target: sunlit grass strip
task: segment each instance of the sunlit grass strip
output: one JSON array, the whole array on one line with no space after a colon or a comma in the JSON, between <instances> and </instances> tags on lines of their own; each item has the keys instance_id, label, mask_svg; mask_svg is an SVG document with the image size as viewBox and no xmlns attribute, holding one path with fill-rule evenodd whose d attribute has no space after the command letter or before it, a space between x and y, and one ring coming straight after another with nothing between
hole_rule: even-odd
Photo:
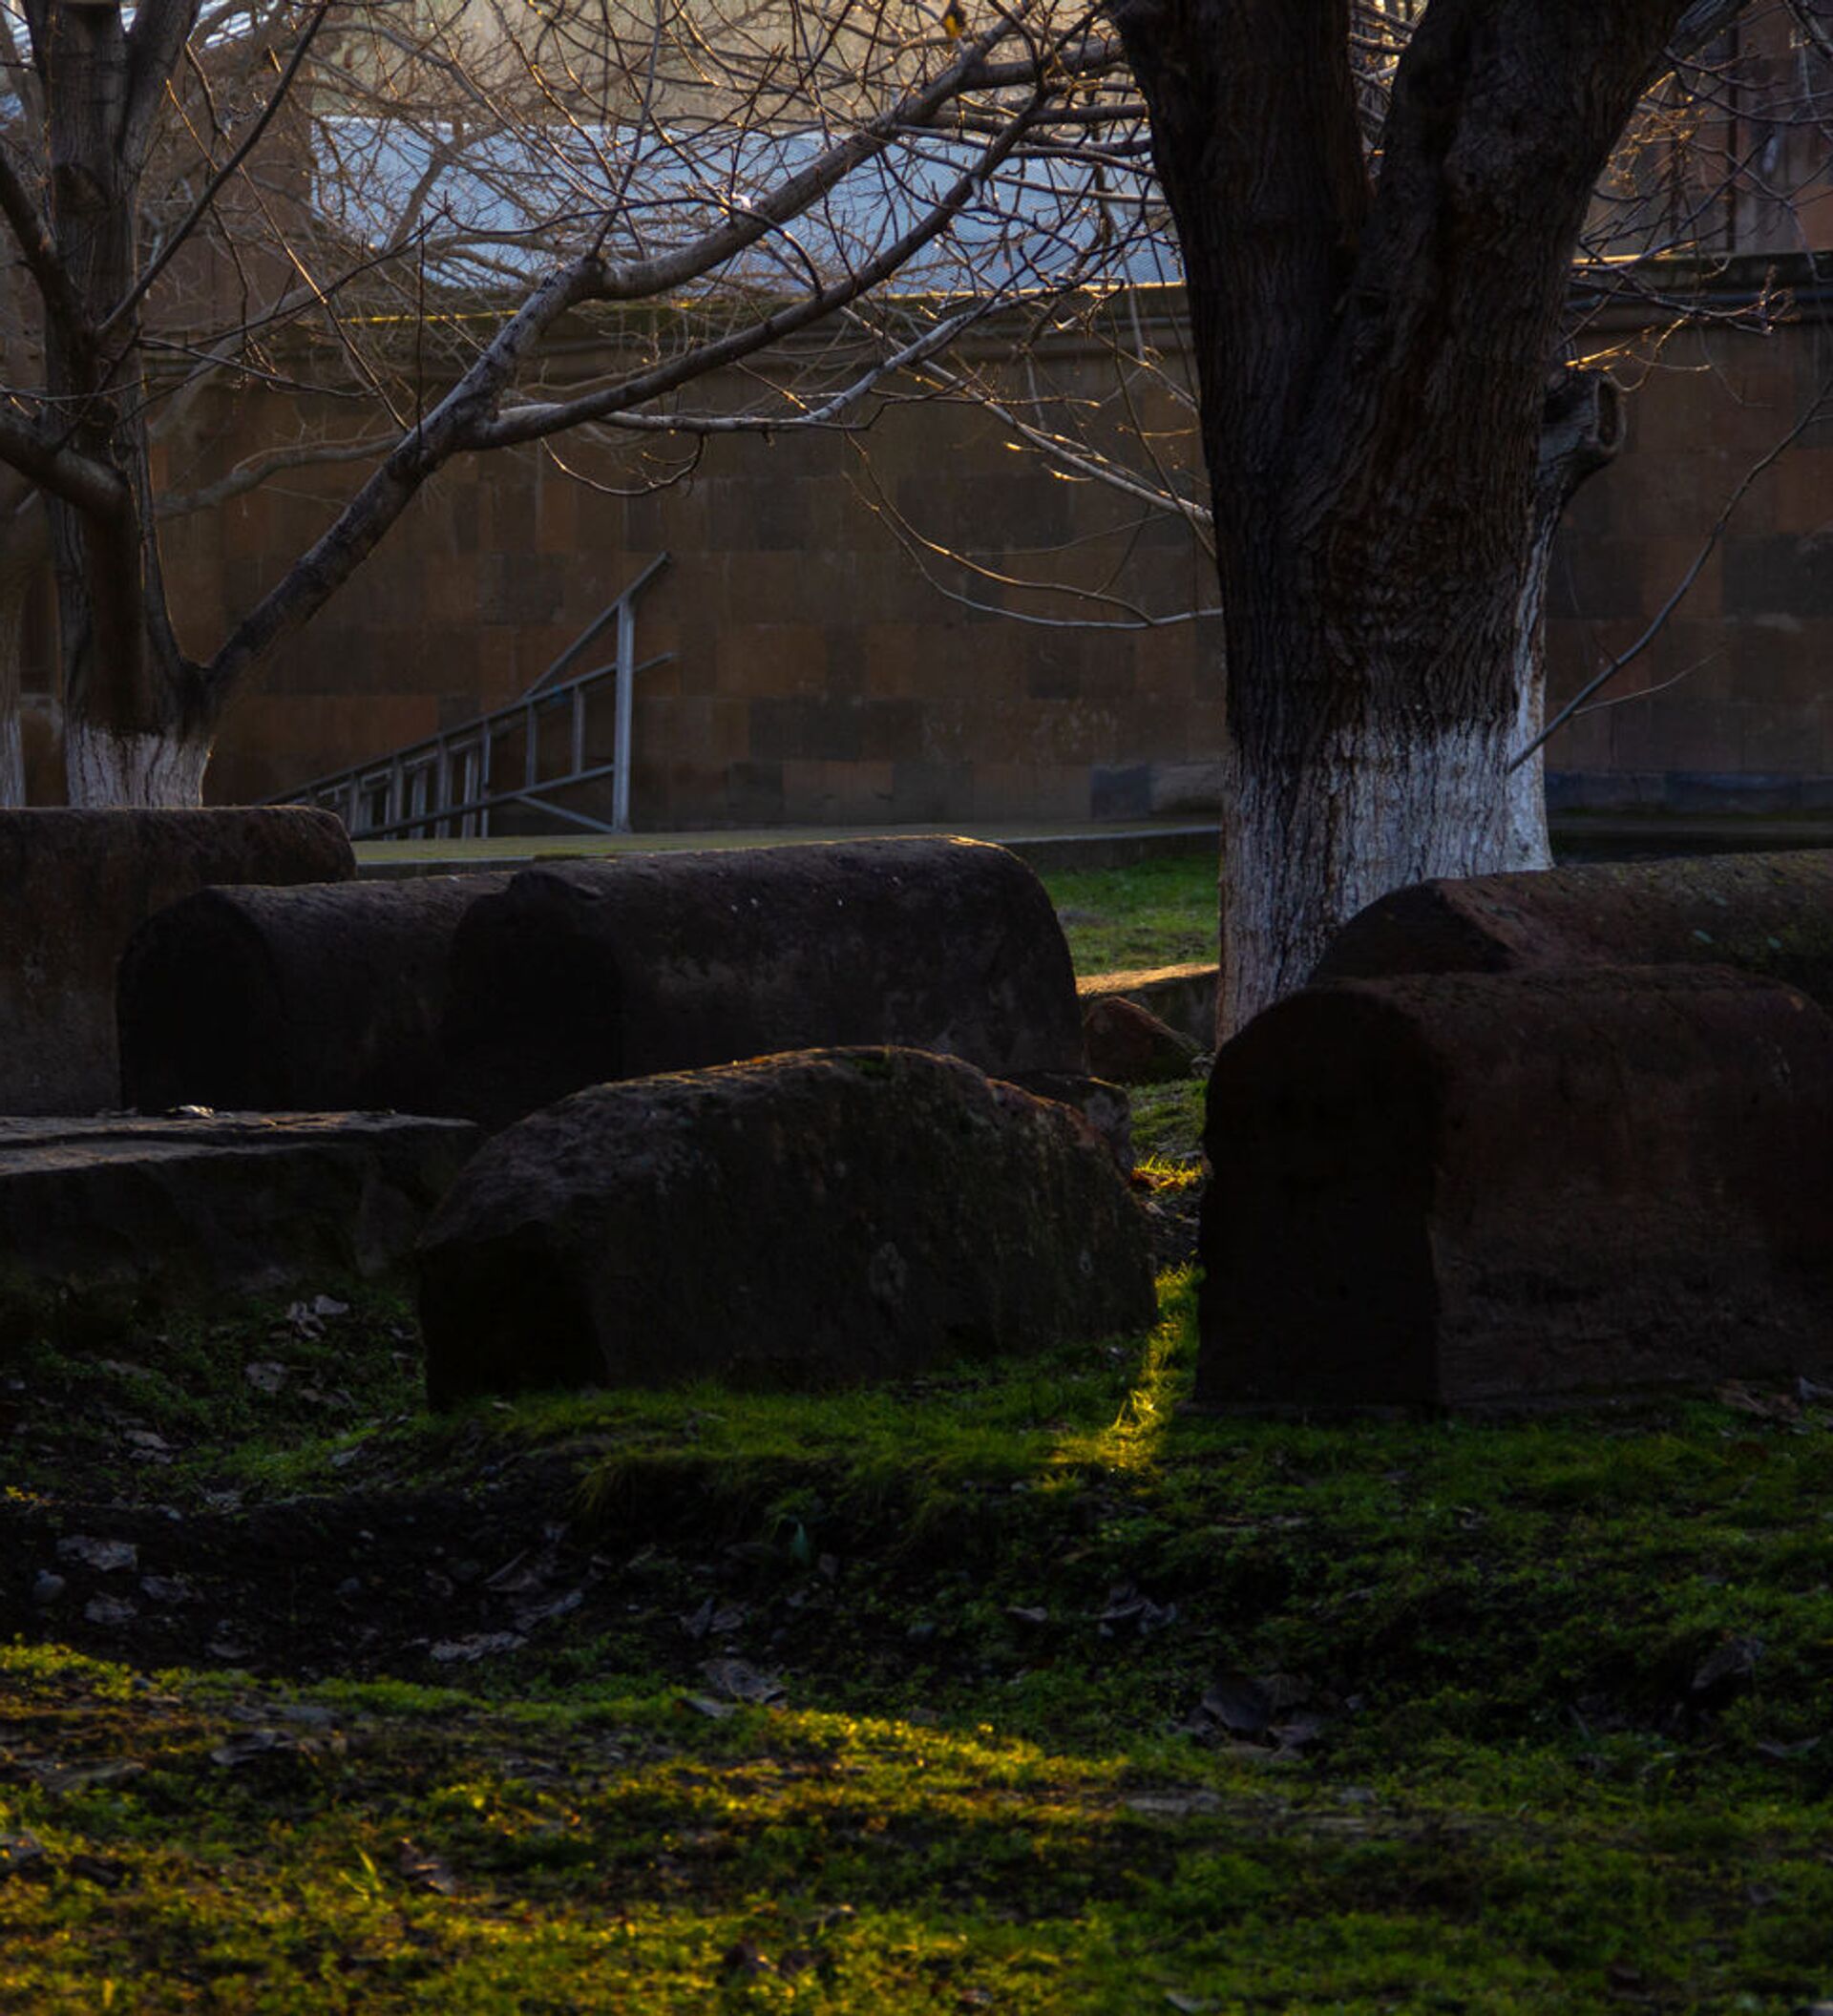
<instances>
[{"instance_id":1,"label":"sunlit grass strip","mask_svg":"<svg viewBox=\"0 0 1833 2016\"><path fill-rule=\"evenodd\" d=\"M155 1681L49 1651L0 1653L0 1702L10 1749L147 1759L140 1776L67 1792L10 1781L2 1826L32 1833L52 1865L44 1880L0 1885L0 1998L31 2011L716 2009L1127 2011L1162 2008L1168 1993L1223 2007L1570 2010L1632 1993L1665 2004L1780 2010L1810 1979L1833 1897L1824 1807L1591 1785L1558 1758L1522 1756L1516 1807L1499 1812L1483 1755L1422 1787L1241 1764L1184 1745L1162 1748L1148 1775L1125 1753L1083 1754L1010 1739L990 1721L939 1730L893 1718L780 1710L707 1725L663 1694L618 1687L510 1714L448 1690L441 1718L389 1687L325 1690L347 1741L257 1776L210 1763L211 1750L284 1706L276 1695L166 1674ZM1128 1801L1169 1775L1177 1795L1139 1812Z\"/></svg>"}]
</instances>

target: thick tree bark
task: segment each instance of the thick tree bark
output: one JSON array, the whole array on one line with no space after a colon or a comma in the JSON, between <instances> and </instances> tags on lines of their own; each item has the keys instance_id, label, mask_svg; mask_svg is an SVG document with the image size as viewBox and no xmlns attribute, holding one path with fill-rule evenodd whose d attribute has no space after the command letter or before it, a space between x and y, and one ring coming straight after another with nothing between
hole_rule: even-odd
<instances>
[{"instance_id":1,"label":"thick tree bark","mask_svg":"<svg viewBox=\"0 0 1833 2016\"><path fill-rule=\"evenodd\" d=\"M44 514L31 506L30 494L21 484L12 494L0 494L0 808L22 807L28 802L20 712L22 693L22 658L26 614L32 589L47 556Z\"/></svg>"},{"instance_id":2,"label":"thick tree bark","mask_svg":"<svg viewBox=\"0 0 1833 2016\"><path fill-rule=\"evenodd\" d=\"M1562 444L1584 395L1545 395L1570 260L1590 191L1684 6L1671 0L1431 0L1398 70L1377 179L1364 167L1348 56L1349 0L1126 0L1118 23L1152 114L1154 153L1183 242L1216 525L1228 662L1220 1035L1304 980L1334 928L1384 891L1425 876L1480 872L1547 858L1535 768L1507 769L1537 712L1543 588L1552 526L1588 456Z\"/></svg>"},{"instance_id":3,"label":"thick tree bark","mask_svg":"<svg viewBox=\"0 0 1833 2016\"><path fill-rule=\"evenodd\" d=\"M198 804L214 715L197 667L181 658L166 609L152 504L137 328L130 315L97 337L137 280L139 180L144 165L148 89L146 35L173 10L169 0L131 34L114 6L59 6L50 11L47 94L52 221L65 300L47 299L46 355L48 389L69 418L69 448L119 477L118 494L105 511L55 494L47 497L57 594L68 794L73 806Z\"/></svg>"}]
</instances>

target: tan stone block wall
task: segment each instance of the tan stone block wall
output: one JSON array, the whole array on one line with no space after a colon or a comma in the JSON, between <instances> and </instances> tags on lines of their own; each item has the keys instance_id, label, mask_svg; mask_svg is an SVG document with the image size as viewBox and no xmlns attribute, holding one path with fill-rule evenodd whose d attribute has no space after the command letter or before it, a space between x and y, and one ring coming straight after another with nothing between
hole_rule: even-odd
<instances>
[{"instance_id":1,"label":"tan stone block wall","mask_svg":"<svg viewBox=\"0 0 1833 2016\"><path fill-rule=\"evenodd\" d=\"M1833 811L1833 419L1821 418L1752 484L1665 627L1599 698L1610 703L1561 732L1549 748L1549 769L1564 774L1555 804L1740 803L1752 809ZM1806 300L1797 320L1764 338L1724 329L1676 334L1661 348L1659 365L1631 398L1625 452L1576 496L1555 555L1549 602L1549 680L1558 701L1639 639L1707 544L1714 523L1742 478L1783 439L1833 374L1833 326Z\"/></svg>"},{"instance_id":2,"label":"tan stone block wall","mask_svg":"<svg viewBox=\"0 0 1833 2016\"><path fill-rule=\"evenodd\" d=\"M924 538L962 547L984 568L1073 585L1116 582L1129 600L1169 614L1213 599L1206 561L1178 523L1138 534L1139 507L1097 485L1070 486L1003 447L1003 430L971 409L927 405L885 413L862 442L832 433L714 438L689 479L643 496L615 496L578 482L541 454L475 458L444 474L303 638L286 648L224 724L208 788L223 801L282 791L508 701L528 685L658 551L673 563L643 596L637 620L638 656L673 655L643 675L635 706L633 808L638 827L1089 817L1101 771L1116 766L1212 762L1221 735L1214 623L1099 631L1040 627L962 606L929 583L868 499L875 487ZM218 535L189 520L174 553L179 593L210 624L275 573L316 528L311 508L261 494L224 512ZM629 472L570 442L564 459L595 477L630 483ZM1062 595L1023 602L1081 616L1123 613ZM306 475L288 491L320 485L319 523L348 478ZM959 575L965 592L998 604L1009 591ZM609 755L609 719L592 723L589 754Z\"/></svg>"},{"instance_id":3,"label":"tan stone block wall","mask_svg":"<svg viewBox=\"0 0 1833 2016\"><path fill-rule=\"evenodd\" d=\"M1221 744L1220 623L1213 616L1148 630L1048 629L962 606L926 580L874 504L893 503L918 536L959 549L991 572L1118 590L1156 613L1214 607L1213 570L1188 533L1096 485L1066 483L1004 446L1003 430L972 410L934 405L891 410L867 432L715 438L688 478L648 494L616 495L574 480L544 454L467 458L440 475L361 572L230 710L207 787L217 801L264 797L459 723L523 691L658 551L674 556L638 612L639 655L673 654L643 674L635 712L634 815L650 829L828 820L953 821L1133 815L1197 807ZM1822 419L1753 485L1673 620L1591 712L1559 734L1549 755L1570 801L1639 803L1713 779L1746 778L1786 808L1833 808L1833 419ZM1549 582L1549 663L1556 701L1637 639L1696 557L1731 490L1833 375L1833 322L1804 294L1800 320L1762 338L1723 329L1671 337L1630 406L1626 452L1574 500ZM166 537L175 608L186 646L203 653L322 528L358 470L296 471L214 513L170 520ZM168 457L177 480L206 480L263 440L348 427L344 409L253 392L200 422L197 442ZM1020 597L986 578L931 563L975 599L1080 615L1090 607L1067 595ZM588 475L629 486L630 469L567 442L563 458ZM1056 379L1100 388L1100 361L1069 354L1050 361ZM34 714L30 741L34 778L54 767L46 721ZM609 755L609 720L593 720L588 753Z\"/></svg>"}]
</instances>

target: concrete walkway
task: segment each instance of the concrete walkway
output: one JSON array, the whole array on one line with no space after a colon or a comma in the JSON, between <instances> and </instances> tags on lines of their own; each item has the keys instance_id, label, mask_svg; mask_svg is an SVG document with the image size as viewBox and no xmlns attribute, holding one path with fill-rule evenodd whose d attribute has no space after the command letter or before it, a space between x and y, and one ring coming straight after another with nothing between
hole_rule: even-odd
<instances>
[{"instance_id":1,"label":"concrete walkway","mask_svg":"<svg viewBox=\"0 0 1833 2016\"><path fill-rule=\"evenodd\" d=\"M959 834L1005 846L1042 871L1119 867L1150 858L1217 851L1219 833L1214 824L1037 822L1033 823L751 829L606 835L559 833L501 836L484 840L366 841L355 844L359 874L367 879L517 868L541 859L585 858L907 835ZM1550 824L1557 853L1565 859L1637 858L1681 853L1781 850L1833 846L1833 824L1821 820L1555 814Z\"/></svg>"},{"instance_id":2,"label":"concrete walkway","mask_svg":"<svg viewBox=\"0 0 1833 2016\"><path fill-rule=\"evenodd\" d=\"M500 836L488 839L362 841L354 846L360 876L370 878L455 873L521 867L537 860L575 859L701 850L720 850L853 839L959 834L1005 846L1039 869L1109 868L1165 856L1215 852L1219 836L1213 825L1088 824L1041 823L1025 825L931 825L886 828L796 828L600 835L585 833Z\"/></svg>"}]
</instances>

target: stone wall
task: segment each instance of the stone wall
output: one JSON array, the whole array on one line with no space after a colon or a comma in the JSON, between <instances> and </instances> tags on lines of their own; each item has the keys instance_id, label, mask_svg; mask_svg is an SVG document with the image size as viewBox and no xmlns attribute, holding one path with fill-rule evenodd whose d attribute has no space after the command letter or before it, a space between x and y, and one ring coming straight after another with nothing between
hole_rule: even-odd
<instances>
[{"instance_id":1,"label":"stone wall","mask_svg":"<svg viewBox=\"0 0 1833 2016\"><path fill-rule=\"evenodd\" d=\"M1115 606L1008 587L995 576L1115 589L1131 607L1165 616L1213 606L1213 571L1188 528L1095 483L1069 481L1006 445L1005 429L975 408L895 405L864 431L714 437L699 455L654 443L643 469L568 441L544 453L470 458L442 474L363 570L238 704L223 727L207 788L217 801L261 798L457 723L520 693L656 553L673 556L638 611L639 656L671 655L643 675L636 707L633 812L639 828L1200 815L1214 799L1220 626L1212 616L1154 628L1051 629L946 598L923 568L973 601L1035 614L1113 619ZM1556 807L1833 810L1833 418L1820 420L1749 491L1675 616L1607 697L1551 746ZM1732 488L1779 442L1833 370L1827 289L1801 285L1796 321L1763 337L1725 327L1658 340L1628 328L1596 332L1633 390L1625 454L1577 497L1554 562L1549 654L1556 700L1635 640L1693 562ZM348 471L299 470L217 511L173 520L168 536L175 598L185 642L206 649L323 525ZM254 445L319 425L347 429L348 414L254 392L209 414L165 455L164 479L178 488L218 474ZM1112 371L1101 351L1061 339L1043 362L1061 388L1113 406ZM55 752L43 701L26 726L42 796ZM1151 337L1174 352L1178 325L1163 304ZM969 556L979 574L916 547L921 538ZM1169 430L1184 418L1164 402L1148 418ZM1727 275L1727 299L1754 276Z\"/></svg>"},{"instance_id":2,"label":"stone wall","mask_svg":"<svg viewBox=\"0 0 1833 2016\"><path fill-rule=\"evenodd\" d=\"M1554 808L1833 813L1833 405L1747 489L1686 596L1654 640L1599 698L1611 702L1576 721L1549 748ZM1623 377L1642 380L1628 402L1629 432L1623 455L1575 497L1555 556L1549 603L1549 666L1556 699L1633 645L1697 558L1731 493L1833 386L1833 290L1799 275L1794 321L1765 337L1726 328L1675 333L1649 367L1626 359Z\"/></svg>"},{"instance_id":3,"label":"stone wall","mask_svg":"<svg viewBox=\"0 0 1833 2016\"><path fill-rule=\"evenodd\" d=\"M1183 619L1215 600L1212 569L1181 519L1152 515L1101 484L1065 481L1006 447L1004 430L977 408L925 404L884 410L867 431L713 437L689 470L677 448L651 459L645 472L680 480L631 495L643 472L569 442L558 452L473 457L442 474L369 562L236 707L221 731L208 789L221 799L263 797L464 720L520 693L656 553L672 557L637 610L638 657L670 656L642 675L635 706L633 811L638 828L1084 818L1116 793L1173 809L1193 765L1200 796L1220 739L1216 620L1178 620L1161 628L1056 629L948 600L907 549L916 538L960 550L991 573L1093 586L1114 579L1132 606ZM174 575L188 628L204 643L271 581L326 515L308 493L327 479L303 473L172 528ZM976 601L1075 618L1125 618L1110 604L1016 590L929 555L936 575ZM1112 399L1104 357L1061 345L1051 367L1068 385ZM218 467L262 420L254 401L205 466Z\"/></svg>"}]
</instances>

